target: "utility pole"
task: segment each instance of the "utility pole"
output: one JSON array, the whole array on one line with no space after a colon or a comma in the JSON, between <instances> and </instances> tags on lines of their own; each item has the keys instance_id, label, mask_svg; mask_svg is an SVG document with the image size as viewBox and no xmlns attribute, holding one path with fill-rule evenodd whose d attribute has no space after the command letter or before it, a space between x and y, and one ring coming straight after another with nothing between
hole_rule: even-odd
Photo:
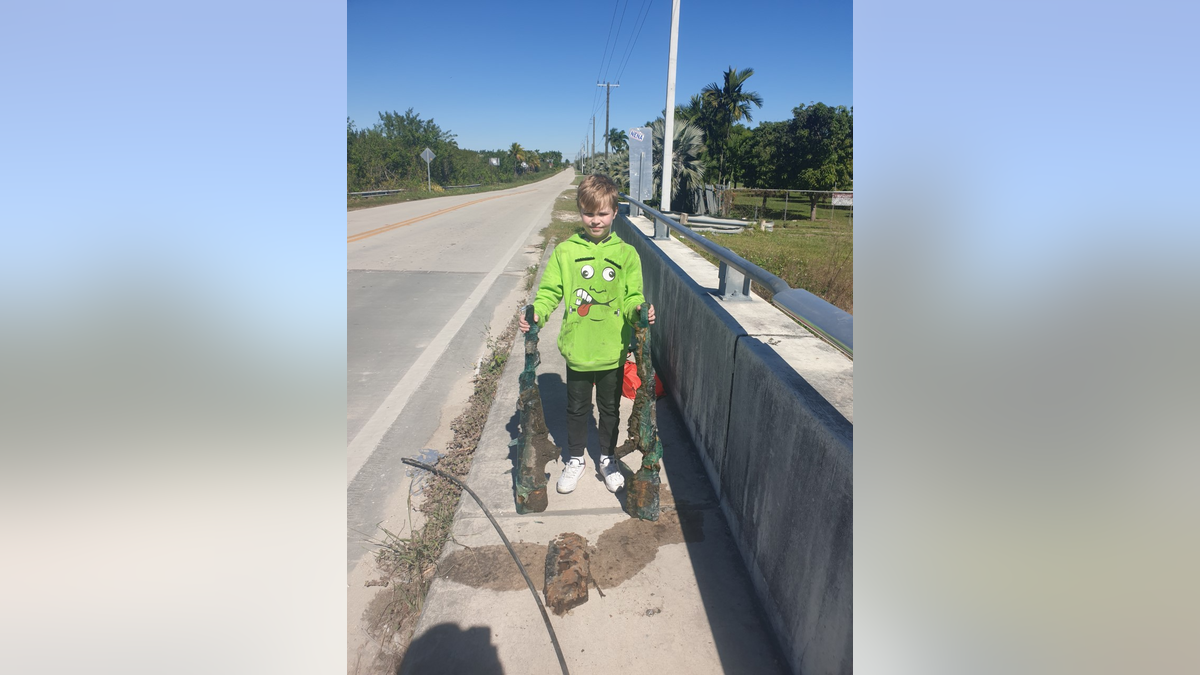
<instances>
[{"instance_id":1,"label":"utility pole","mask_svg":"<svg viewBox=\"0 0 1200 675\"><path fill-rule=\"evenodd\" d=\"M595 114L592 117L592 138L591 151L593 167L594 167L595 143Z\"/></svg>"},{"instance_id":2,"label":"utility pole","mask_svg":"<svg viewBox=\"0 0 1200 675\"><path fill-rule=\"evenodd\" d=\"M666 107L664 111L664 149L661 209L664 213L670 210L671 185L673 165L673 144L674 122L676 61L678 42L678 31L680 0L673 0L671 24L666 102Z\"/></svg>"},{"instance_id":3,"label":"utility pole","mask_svg":"<svg viewBox=\"0 0 1200 675\"><path fill-rule=\"evenodd\" d=\"M606 83L602 84L598 83L597 86L602 86L606 87L606 120L604 138L604 146L606 169L607 171L609 156L608 158L609 142L608 134L609 132L609 100L611 91L611 87L619 87L619 84Z\"/></svg>"}]
</instances>

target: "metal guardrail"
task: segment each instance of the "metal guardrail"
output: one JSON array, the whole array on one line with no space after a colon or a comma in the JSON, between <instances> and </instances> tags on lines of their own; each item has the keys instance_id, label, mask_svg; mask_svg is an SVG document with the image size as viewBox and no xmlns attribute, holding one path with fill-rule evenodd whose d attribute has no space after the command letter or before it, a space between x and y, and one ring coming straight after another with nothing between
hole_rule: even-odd
<instances>
[{"instance_id":1,"label":"metal guardrail","mask_svg":"<svg viewBox=\"0 0 1200 675\"><path fill-rule=\"evenodd\" d=\"M359 192L353 192L347 194L350 196L366 197L382 195L404 192L406 190L400 189L395 189L391 190L383 190Z\"/></svg>"},{"instance_id":2,"label":"metal guardrail","mask_svg":"<svg viewBox=\"0 0 1200 675\"><path fill-rule=\"evenodd\" d=\"M853 316L819 297L805 290L791 288L784 280L701 236L662 213L620 192L621 197L638 207L655 221L655 239L669 239L668 231L673 230L710 253L721 262L719 274L722 295L729 299L750 299L750 282L754 281L772 292L771 303L810 331L853 359Z\"/></svg>"},{"instance_id":3,"label":"metal guardrail","mask_svg":"<svg viewBox=\"0 0 1200 675\"><path fill-rule=\"evenodd\" d=\"M348 196L368 197L397 193L407 191L403 189L394 189L390 190L383 190L359 192L352 192L348 193ZM480 187L483 184L477 183L476 184L464 185L451 185L441 186L443 189Z\"/></svg>"}]
</instances>

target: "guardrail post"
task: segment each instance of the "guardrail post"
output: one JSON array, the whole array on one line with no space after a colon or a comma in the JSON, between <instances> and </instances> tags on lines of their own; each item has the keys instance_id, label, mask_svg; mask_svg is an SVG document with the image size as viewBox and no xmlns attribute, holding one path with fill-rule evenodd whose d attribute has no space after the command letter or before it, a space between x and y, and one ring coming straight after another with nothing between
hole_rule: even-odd
<instances>
[{"instance_id":1,"label":"guardrail post","mask_svg":"<svg viewBox=\"0 0 1200 675\"><path fill-rule=\"evenodd\" d=\"M750 290L751 279L735 268L722 261L719 266L719 298L728 301L751 301Z\"/></svg>"},{"instance_id":2,"label":"guardrail post","mask_svg":"<svg viewBox=\"0 0 1200 675\"><path fill-rule=\"evenodd\" d=\"M665 240L670 239L669 228L664 219L658 217L654 217L655 226L654 224L655 233L653 238L656 240Z\"/></svg>"}]
</instances>

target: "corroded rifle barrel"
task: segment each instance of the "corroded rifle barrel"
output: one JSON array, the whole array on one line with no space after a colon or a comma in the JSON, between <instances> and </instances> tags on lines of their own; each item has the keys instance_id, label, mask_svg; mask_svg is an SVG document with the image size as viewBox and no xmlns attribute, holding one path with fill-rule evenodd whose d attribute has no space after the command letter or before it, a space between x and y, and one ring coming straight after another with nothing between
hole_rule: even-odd
<instances>
[{"instance_id":1,"label":"corroded rifle barrel","mask_svg":"<svg viewBox=\"0 0 1200 675\"><path fill-rule=\"evenodd\" d=\"M657 434L655 398L655 376L652 362L651 335L647 314L647 305L642 305L635 329L635 356L640 384L635 397L628 430L631 443L626 444L626 453L635 448L642 454L641 466L634 474L627 487L626 512L637 518L655 521L659 515L660 462L662 455L662 447ZM622 461L623 469L628 470Z\"/></svg>"},{"instance_id":2,"label":"corroded rifle barrel","mask_svg":"<svg viewBox=\"0 0 1200 675\"><path fill-rule=\"evenodd\" d=\"M537 381L537 367L540 363L538 343L539 326L535 323L533 306L528 304L525 308L525 318L530 327L525 336L525 364L519 378L520 435L518 441L518 468L514 487L517 513L543 512L547 507L547 478L544 470L546 463L558 456L558 450L549 439Z\"/></svg>"}]
</instances>

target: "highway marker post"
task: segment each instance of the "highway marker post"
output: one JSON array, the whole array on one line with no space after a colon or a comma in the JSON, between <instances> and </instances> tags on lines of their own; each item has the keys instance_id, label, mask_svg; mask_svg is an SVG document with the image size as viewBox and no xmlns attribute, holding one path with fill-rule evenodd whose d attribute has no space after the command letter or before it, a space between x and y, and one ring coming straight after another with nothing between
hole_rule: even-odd
<instances>
[{"instance_id":1,"label":"highway marker post","mask_svg":"<svg viewBox=\"0 0 1200 675\"><path fill-rule=\"evenodd\" d=\"M431 192L430 167L430 163L435 156L435 155L427 146L419 156L427 162L427 190Z\"/></svg>"}]
</instances>

